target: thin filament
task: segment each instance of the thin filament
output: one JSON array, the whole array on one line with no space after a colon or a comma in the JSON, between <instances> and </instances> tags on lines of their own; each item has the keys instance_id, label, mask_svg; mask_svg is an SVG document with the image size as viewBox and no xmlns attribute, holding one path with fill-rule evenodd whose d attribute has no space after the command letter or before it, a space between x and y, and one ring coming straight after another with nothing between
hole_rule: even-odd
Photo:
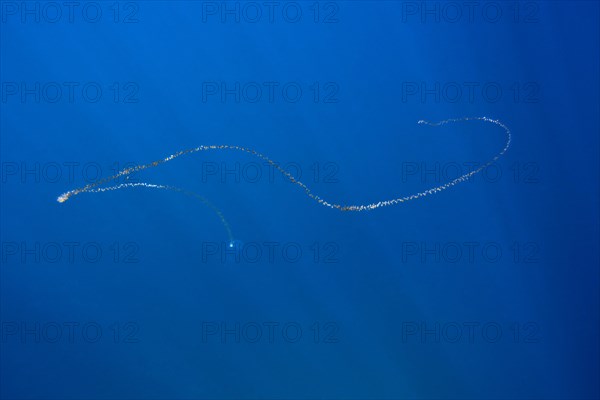
<instances>
[{"instance_id":1,"label":"thin filament","mask_svg":"<svg viewBox=\"0 0 600 400\"><path fill-rule=\"evenodd\" d=\"M84 192L89 193L97 193L118 190L129 188L135 188L139 187L155 189L168 190L178 192L197 199L199 200L207 206L218 216L228 235L229 242L233 242L233 235L229 224L225 218L222 212L207 199L204 197L196 193L176 187L168 185L163 185L140 182L134 183L124 183L113 186L89 189Z\"/></svg>"},{"instance_id":2,"label":"thin filament","mask_svg":"<svg viewBox=\"0 0 600 400\"><path fill-rule=\"evenodd\" d=\"M146 164L142 164L121 170L116 174L62 194L56 200L61 203L81 193L101 191L98 187L114 180L146 169L153 168L185 155L210 150L232 150L250 154L266 162L278 171L291 182L300 187L309 198L324 206L341 211L366 211L398 204L424 197L447 189L471 178L495 162L507 151L510 146L512 138L509 128L501 122L487 117L465 117L449 119L437 122L430 122L423 120L418 121L419 125L439 126L464 121L484 121L503 128L506 134L506 141L504 147L491 159L477 168L446 183L411 195L359 205L348 205L338 204L327 201L316 194L306 185L292 176L292 174L283 168L269 157L250 148L233 145L205 145L177 152L164 158ZM184 192L183 190L173 188L173 190Z\"/></svg>"}]
</instances>

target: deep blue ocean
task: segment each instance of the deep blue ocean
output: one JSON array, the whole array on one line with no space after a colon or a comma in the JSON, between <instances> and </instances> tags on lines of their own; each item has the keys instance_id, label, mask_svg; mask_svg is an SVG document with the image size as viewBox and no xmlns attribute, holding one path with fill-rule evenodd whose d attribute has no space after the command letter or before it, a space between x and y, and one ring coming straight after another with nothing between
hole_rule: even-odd
<instances>
[{"instance_id":1,"label":"deep blue ocean","mask_svg":"<svg viewBox=\"0 0 600 400\"><path fill-rule=\"evenodd\" d=\"M171 1L0 1L0 156L1 160L0 399L596 399L600 397L599 296L600 5L595 1L412 2L408 1L259 1L255 2ZM364 205L416 194L445 184L484 165L502 150L508 137L499 125L481 120L462 120L437 126L416 123L488 116L510 128L511 146L493 165L446 190L398 204L360 212L345 212L319 204L270 163L248 152L223 149L196 152L113 178L120 171L203 145L236 145L262 153L329 204ZM57 196L87 186L60 204Z\"/></svg>"}]
</instances>

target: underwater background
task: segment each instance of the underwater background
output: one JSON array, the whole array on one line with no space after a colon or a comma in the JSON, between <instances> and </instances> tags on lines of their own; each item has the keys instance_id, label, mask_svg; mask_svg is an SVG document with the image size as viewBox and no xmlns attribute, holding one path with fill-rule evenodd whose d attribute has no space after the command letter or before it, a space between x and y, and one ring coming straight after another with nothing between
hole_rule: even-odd
<instances>
[{"instance_id":1,"label":"underwater background","mask_svg":"<svg viewBox=\"0 0 600 400\"><path fill-rule=\"evenodd\" d=\"M317 1L272 2L166 1L26 2L0 1L0 79L1 234L0 307L0 399L458 398L463 399L594 399L599 397L599 5L596 1L484 2ZM482 121L463 121L436 127L420 125L416 121L485 116L502 121L513 133L510 148L493 166L448 190L401 204L358 213L342 212L318 204L263 160L246 153L224 150L194 153L103 185L146 183L175 186L200 196L136 186L100 193L81 193L60 204L57 196L137 164L144 164L199 145L237 144L264 153L330 203L365 204L414 194L446 183L495 157L507 139L501 127Z\"/></svg>"}]
</instances>

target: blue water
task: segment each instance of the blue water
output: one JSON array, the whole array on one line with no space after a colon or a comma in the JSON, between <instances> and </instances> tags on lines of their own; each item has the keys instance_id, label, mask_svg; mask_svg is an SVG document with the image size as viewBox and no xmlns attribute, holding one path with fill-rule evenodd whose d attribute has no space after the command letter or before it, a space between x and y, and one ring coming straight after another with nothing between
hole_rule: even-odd
<instances>
[{"instance_id":1,"label":"blue water","mask_svg":"<svg viewBox=\"0 0 600 400\"><path fill-rule=\"evenodd\" d=\"M599 397L599 70L599 4L592 1L504 2L463 3L370 1L264 3L236 2L165 1L54 3L1 1L1 10L1 268L0 397L9 399L326 398L594 399ZM198 145L231 144L254 148L282 164L328 202L362 204L413 194L440 184L495 156L506 140L500 127L478 121L435 128L417 125L416 121L480 116L498 119L510 128L514 137L507 153L483 174L443 192L397 206L360 213L344 213L321 206L258 159L232 150L192 154L119 180L177 186L205 197L229 223L235 248L217 212L191 195L145 188L80 194L59 205L56 197L130 165L150 162Z\"/></svg>"}]
</instances>

